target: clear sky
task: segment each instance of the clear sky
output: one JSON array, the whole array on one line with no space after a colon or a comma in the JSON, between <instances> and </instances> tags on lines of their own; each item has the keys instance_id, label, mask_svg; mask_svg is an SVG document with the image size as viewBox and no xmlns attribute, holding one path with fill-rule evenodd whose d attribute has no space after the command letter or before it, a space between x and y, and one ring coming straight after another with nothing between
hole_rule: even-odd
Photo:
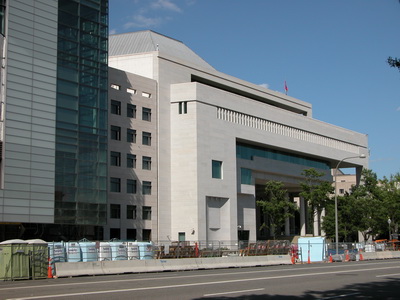
<instances>
[{"instance_id":1,"label":"clear sky","mask_svg":"<svg viewBox=\"0 0 400 300\"><path fill-rule=\"evenodd\" d=\"M369 135L370 160L369 168L376 172L379 178L388 177L400 171L400 72L386 64L387 56L400 57L400 4L398 0L110 0L110 34L115 34L149 29L181 41L219 71L256 84L264 85L272 90L284 92L284 83L286 79L289 95L312 104L314 118L332 124Z\"/></svg>"}]
</instances>

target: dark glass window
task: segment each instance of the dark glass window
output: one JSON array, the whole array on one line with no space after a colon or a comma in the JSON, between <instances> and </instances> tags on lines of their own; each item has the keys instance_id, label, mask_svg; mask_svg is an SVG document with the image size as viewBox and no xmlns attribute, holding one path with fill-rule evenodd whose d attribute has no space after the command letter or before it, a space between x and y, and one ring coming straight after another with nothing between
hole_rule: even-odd
<instances>
[{"instance_id":1,"label":"dark glass window","mask_svg":"<svg viewBox=\"0 0 400 300\"><path fill-rule=\"evenodd\" d=\"M136 205L127 205L127 219L136 219L137 216L137 212Z\"/></svg>"},{"instance_id":2,"label":"dark glass window","mask_svg":"<svg viewBox=\"0 0 400 300\"><path fill-rule=\"evenodd\" d=\"M120 233L120 228L110 228L110 239L119 239L121 238Z\"/></svg>"},{"instance_id":3,"label":"dark glass window","mask_svg":"<svg viewBox=\"0 0 400 300\"><path fill-rule=\"evenodd\" d=\"M149 229L143 229L142 232L142 240L145 241L151 241L151 230Z\"/></svg>"},{"instance_id":4,"label":"dark glass window","mask_svg":"<svg viewBox=\"0 0 400 300\"><path fill-rule=\"evenodd\" d=\"M120 219L120 205L118 204L110 204L110 218L119 219Z\"/></svg>"},{"instance_id":5,"label":"dark glass window","mask_svg":"<svg viewBox=\"0 0 400 300\"><path fill-rule=\"evenodd\" d=\"M115 126L111 125L111 138L112 140L116 140L120 141L121 139L121 127L117 126Z\"/></svg>"},{"instance_id":6,"label":"dark glass window","mask_svg":"<svg viewBox=\"0 0 400 300\"><path fill-rule=\"evenodd\" d=\"M126 181L127 187L127 191L125 191L129 194L136 194L137 190L137 181L132 179L127 179L127 183Z\"/></svg>"},{"instance_id":7,"label":"dark glass window","mask_svg":"<svg viewBox=\"0 0 400 300\"><path fill-rule=\"evenodd\" d=\"M151 207L149 206L143 206L142 209L142 219L145 220L151 220Z\"/></svg>"},{"instance_id":8,"label":"dark glass window","mask_svg":"<svg viewBox=\"0 0 400 300\"><path fill-rule=\"evenodd\" d=\"M143 132L142 135L142 144L145 145L151 146L151 133L147 132Z\"/></svg>"},{"instance_id":9,"label":"dark glass window","mask_svg":"<svg viewBox=\"0 0 400 300\"><path fill-rule=\"evenodd\" d=\"M142 169L147 170L151 170L151 157L143 156L142 159Z\"/></svg>"},{"instance_id":10,"label":"dark glass window","mask_svg":"<svg viewBox=\"0 0 400 300\"><path fill-rule=\"evenodd\" d=\"M128 228L126 232L127 234L127 240L136 240L137 238L137 234L136 229L133 229L129 228L129 230Z\"/></svg>"},{"instance_id":11,"label":"dark glass window","mask_svg":"<svg viewBox=\"0 0 400 300\"><path fill-rule=\"evenodd\" d=\"M122 153L118 152L111 151L110 154L110 165L113 166L121 166L121 154Z\"/></svg>"},{"instance_id":12,"label":"dark glass window","mask_svg":"<svg viewBox=\"0 0 400 300\"><path fill-rule=\"evenodd\" d=\"M127 142L134 143L136 143L136 130L128 128L127 131Z\"/></svg>"},{"instance_id":13,"label":"dark glass window","mask_svg":"<svg viewBox=\"0 0 400 300\"><path fill-rule=\"evenodd\" d=\"M179 102L179 114L187 114L187 102Z\"/></svg>"},{"instance_id":14,"label":"dark glass window","mask_svg":"<svg viewBox=\"0 0 400 300\"><path fill-rule=\"evenodd\" d=\"M136 118L136 105L135 105L128 103L127 106L127 117L134 118Z\"/></svg>"},{"instance_id":15,"label":"dark glass window","mask_svg":"<svg viewBox=\"0 0 400 300\"><path fill-rule=\"evenodd\" d=\"M117 193L121 192L121 182L120 178L116 178L112 177L110 179L110 191L113 192L119 192Z\"/></svg>"},{"instance_id":16,"label":"dark glass window","mask_svg":"<svg viewBox=\"0 0 400 300\"><path fill-rule=\"evenodd\" d=\"M142 110L142 120L147 121L151 121L151 110L152 109L143 107Z\"/></svg>"},{"instance_id":17,"label":"dark glass window","mask_svg":"<svg viewBox=\"0 0 400 300\"><path fill-rule=\"evenodd\" d=\"M149 181L143 181L142 186L142 194L145 195L151 195L152 189L152 183Z\"/></svg>"},{"instance_id":18,"label":"dark glass window","mask_svg":"<svg viewBox=\"0 0 400 300\"><path fill-rule=\"evenodd\" d=\"M120 101L112 100L111 101L111 112L112 114L121 115L121 103Z\"/></svg>"},{"instance_id":19,"label":"dark glass window","mask_svg":"<svg viewBox=\"0 0 400 300\"><path fill-rule=\"evenodd\" d=\"M129 154L128 152L127 157L127 167L130 168L136 168L136 155L132 154Z\"/></svg>"},{"instance_id":20,"label":"dark glass window","mask_svg":"<svg viewBox=\"0 0 400 300\"><path fill-rule=\"evenodd\" d=\"M220 161L212 160L212 178L222 179L222 161Z\"/></svg>"}]
</instances>

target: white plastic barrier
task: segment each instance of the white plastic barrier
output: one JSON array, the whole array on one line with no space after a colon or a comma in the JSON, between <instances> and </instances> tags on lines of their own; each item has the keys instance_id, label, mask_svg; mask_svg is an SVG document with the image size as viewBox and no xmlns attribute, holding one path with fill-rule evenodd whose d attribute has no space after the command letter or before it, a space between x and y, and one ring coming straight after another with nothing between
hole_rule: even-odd
<instances>
[{"instance_id":1,"label":"white plastic barrier","mask_svg":"<svg viewBox=\"0 0 400 300\"><path fill-rule=\"evenodd\" d=\"M80 246L78 242L67 242L65 245L66 249L66 253L67 261L70 262L78 262L82 261L81 251Z\"/></svg>"},{"instance_id":2,"label":"white plastic barrier","mask_svg":"<svg viewBox=\"0 0 400 300\"><path fill-rule=\"evenodd\" d=\"M126 244L127 250L127 255L129 260L136 260L140 259L139 249L139 245L138 242L123 242Z\"/></svg>"},{"instance_id":3,"label":"white plastic barrier","mask_svg":"<svg viewBox=\"0 0 400 300\"><path fill-rule=\"evenodd\" d=\"M96 242L85 241L81 242L80 240L79 244L81 248L82 257L82 261L84 262L97 261L98 259L98 253L96 245Z\"/></svg>"},{"instance_id":4,"label":"white plastic barrier","mask_svg":"<svg viewBox=\"0 0 400 300\"><path fill-rule=\"evenodd\" d=\"M110 248L111 246L112 256L112 260L128 260L127 250L127 246L126 243L122 242L109 242Z\"/></svg>"},{"instance_id":5,"label":"white plastic barrier","mask_svg":"<svg viewBox=\"0 0 400 300\"><path fill-rule=\"evenodd\" d=\"M98 260L101 261L111 261L112 259L112 250L110 244L107 242L101 242L99 243L98 256Z\"/></svg>"}]
</instances>

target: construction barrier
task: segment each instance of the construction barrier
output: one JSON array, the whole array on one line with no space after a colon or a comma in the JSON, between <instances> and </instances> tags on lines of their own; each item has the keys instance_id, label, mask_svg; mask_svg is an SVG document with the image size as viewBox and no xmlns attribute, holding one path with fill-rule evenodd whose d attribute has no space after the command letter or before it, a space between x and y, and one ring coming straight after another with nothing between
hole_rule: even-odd
<instances>
[{"instance_id":1,"label":"construction barrier","mask_svg":"<svg viewBox=\"0 0 400 300\"><path fill-rule=\"evenodd\" d=\"M75 262L70 263L64 262L55 263L56 277L84 276L85 275L98 275L149 272L178 271L204 269L211 269L241 267L263 266L276 265L287 265L292 264L290 255L270 255L268 256L240 256L222 257L200 258L170 259L134 260L118 261Z\"/></svg>"}]
</instances>

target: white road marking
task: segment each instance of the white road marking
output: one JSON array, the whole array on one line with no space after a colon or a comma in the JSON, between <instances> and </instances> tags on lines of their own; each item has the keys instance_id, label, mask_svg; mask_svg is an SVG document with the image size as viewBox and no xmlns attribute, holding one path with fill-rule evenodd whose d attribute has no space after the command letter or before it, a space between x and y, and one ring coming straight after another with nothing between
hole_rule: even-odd
<instances>
[{"instance_id":1,"label":"white road marking","mask_svg":"<svg viewBox=\"0 0 400 300\"><path fill-rule=\"evenodd\" d=\"M258 289L253 289L237 291L224 292L218 293L208 294L204 294L203 297L207 297L221 295L233 294L240 293L249 292L260 291L265 290L265 288L262 288Z\"/></svg>"},{"instance_id":2,"label":"white road marking","mask_svg":"<svg viewBox=\"0 0 400 300\"><path fill-rule=\"evenodd\" d=\"M63 297L69 297L86 295L105 294L127 292L140 291L147 290L164 289L184 287L194 286L222 284L239 282L250 281L255 281L277 279L304 277L338 274L345 273L364 272L376 270L382 270L389 269L400 268L400 264L399 266L387 267L375 268L371 268L359 270L353 270L355 269L332 272L332 271L312 273L306 274L296 274L277 276L242 279L220 281L204 282L193 283L172 285L137 288L124 289L86 292L63 294L45 295L29 297L16 298L8 299L11 300L20 300L37 299L41 299Z\"/></svg>"},{"instance_id":3,"label":"white road marking","mask_svg":"<svg viewBox=\"0 0 400 300\"><path fill-rule=\"evenodd\" d=\"M396 276L400 276L400 273L393 273L395 274L390 274L378 275L375 277L383 277Z\"/></svg>"}]
</instances>

